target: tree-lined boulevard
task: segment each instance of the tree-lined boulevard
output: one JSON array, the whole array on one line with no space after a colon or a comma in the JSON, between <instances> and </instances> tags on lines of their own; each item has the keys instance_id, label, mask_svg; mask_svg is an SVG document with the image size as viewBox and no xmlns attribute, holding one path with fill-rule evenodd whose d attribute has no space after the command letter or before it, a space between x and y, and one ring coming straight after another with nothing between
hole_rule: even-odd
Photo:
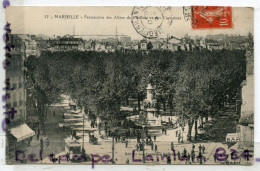
<instances>
[{"instance_id":1,"label":"tree-lined boulevard","mask_svg":"<svg viewBox=\"0 0 260 171\"><path fill-rule=\"evenodd\" d=\"M69 51L70 52L43 52L40 57L29 56L25 62L26 72L27 108L28 112L35 112L39 114L39 117L43 123L46 117L45 108L49 105L58 102L62 100L61 95L64 94L68 95L77 102L77 107L84 109L91 119L98 117L102 120L117 120L124 119L125 115L120 111L120 106L129 106L129 99L136 99L138 103L137 110L141 111L141 103L146 95L146 86L149 80L156 88L156 98L158 102L157 109L163 111L170 110L184 119L188 124L188 140L191 140L191 130L194 125L197 132L198 127L197 121L202 118L214 117L218 117L219 110L224 107L224 103L231 103L235 104L240 95L242 81L245 79L246 66L245 51L239 50L233 50L211 51L206 50L202 51L179 52L159 51L152 51L144 52L138 51L122 52L118 51L114 53Z\"/></svg>"}]
</instances>

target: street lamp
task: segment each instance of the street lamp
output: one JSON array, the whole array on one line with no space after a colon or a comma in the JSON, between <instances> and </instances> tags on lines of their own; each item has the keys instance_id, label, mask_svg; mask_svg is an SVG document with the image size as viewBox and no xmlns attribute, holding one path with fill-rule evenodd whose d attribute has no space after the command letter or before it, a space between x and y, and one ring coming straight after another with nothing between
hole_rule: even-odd
<instances>
[{"instance_id":1,"label":"street lamp","mask_svg":"<svg viewBox=\"0 0 260 171\"><path fill-rule=\"evenodd\" d=\"M112 164L115 164L114 157L114 133L111 134L113 134L112 137L113 137L112 140Z\"/></svg>"},{"instance_id":2,"label":"street lamp","mask_svg":"<svg viewBox=\"0 0 260 171\"><path fill-rule=\"evenodd\" d=\"M183 139L184 125L184 113L182 108L182 139L181 143L183 143Z\"/></svg>"},{"instance_id":3,"label":"street lamp","mask_svg":"<svg viewBox=\"0 0 260 171\"><path fill-rule=\"evenodd\" d=\"M182 139L181 143L183 143L183 138L184 126L182 124ZM184 124L184 123L183 122L183 124Z\"/></svg>"},{"instance_id":4,"label":"street lamp","mask_svg":"<svg viewBox=\"0 0 260 171\"><path fill-rule=\"evenodd\" d=\"M114 155L114 146L115 146L114 142L115 134L116 130L114 129L113 128L112 135L112 164L115 164ZM114 123L114 117L113 119L113 125Z\"/></svg>"},{"instance_id":5,"label":"street lamp","mask_svg":"<svg viewBox=\"0 0 260 171\"><path fill-rule=\"evenodd\" d=\"M145 145L144 141L145 137L145 130L144 132L145 125L142 125L143 131L143 139L142 144L143 142L142 146L143 150L142 148L143 152L143 163L145 163L145 155L144 151L145 151L144 147Z\"/></svg>"},{"instance_id":6,"label":"street lamp","mask_svg":"<svg viewBox=\"0 0 260 171\"><path fill-rule=\"evenodd\" d=\"M85 129L84 131L85 123L84 124L85 120L85 112L83 112L83 136L82 149L82 153L85 158L85 152L84 143L85 145L84 140L84 133ZM89 113L89 110L88 111Z\"/></svg>"}]
</instances>

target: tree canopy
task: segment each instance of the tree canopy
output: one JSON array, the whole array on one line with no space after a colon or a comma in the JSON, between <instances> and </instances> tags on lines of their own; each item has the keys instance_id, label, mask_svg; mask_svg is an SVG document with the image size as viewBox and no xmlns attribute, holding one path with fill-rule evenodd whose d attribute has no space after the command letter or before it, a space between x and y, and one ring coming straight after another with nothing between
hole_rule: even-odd
<instances>
[{"instance_id":1,"label":"tree canopy","mask_svg":"<svg viewBox=\"0 0 260 171\"><path fill-rule=\"evenodd\" d=\"M128 103L128 98L137 98L139 102L145 98L146 88L148 81L148 75L152 75L152 83L156 88L156 97L159 103L163 105L163 109L166 110L167 105L172 109L174 108L185 117L192 120L206 113L211 113L223 104L227 96L230 98L235 98L241 87L241 83L245 79L246 65L245 52L241 50L228 50L214 51L203 50L199 51L183 51L179 52L161 51L147 51L149 52L135 51L123 52L119 51L106 53L104 52L82 51L54 52L45 51L39 57L33 56L28 57L25 62L26 74L27 101L37 107L40 112L41 107L61 100L61 94L65 94L76 100L78 106L83 107L103 119L119 118L120 114L120 107L124 102Z\"/></svg>"}]
</instances>

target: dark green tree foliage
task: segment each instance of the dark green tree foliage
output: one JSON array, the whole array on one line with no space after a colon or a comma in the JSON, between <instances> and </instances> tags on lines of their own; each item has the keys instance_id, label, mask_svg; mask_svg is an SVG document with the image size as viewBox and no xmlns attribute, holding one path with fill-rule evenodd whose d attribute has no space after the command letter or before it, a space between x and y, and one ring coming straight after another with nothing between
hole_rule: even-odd
<instances>
[{"instance_id":1,"label":"dark green tree foliage","mask_svg":"<svg viewBox=\"0 0 260 171\"><path fill-rule=\"evenodd\" d=\"M176 106L183 115L188 120L189 130L188 139L192 138L191 137L191 130L195 120L197 122L198 117L202 115L206 115L216 113L223 105L225 101L227 96L232 98L236 98L237 94L241 88L241 84L245 77L246 68L245 67L246 63L244 54L244 51L228 51L224 50L222 51L214 51L212 52L206 51L188 52L187 54L189 57L185 59L183 64L178 72L178 78L176 84L176 92L175 94Z\"/></svg>"},{"instance_id":2,"label":"dark green tree foliage","mask_svg":"<svg viewBox=\"0 0 260 171\"><path fill-rule=\"evenodd\" d=\"M159 51L151 51L147 52L135 51L123 52L117 51L113 53L97 52L86 51L56 52L43 52L40 57L31 56L25 61L26 73L26 84L28 95L27 101L32 108L36 107L41 111L46 105L57 102L61 99L61 94L69 95L72 99L76 99L78 107L82 107L92 115L98 116L102 119L119 119L121 115L120 112L120 106L129 104L128 98L137 98L140 107L140 102L145 98L146 92L146 87L149 80L156 88L156 97L162 109L166 110L166 108L175 109L178 114L182 115L189 120L191 128L194 122L198 117L215 113L223 104L227 95L230 97L235 97L240 89L240 85L245 78L245 62L244 51L208 51L179 52ZM39 115L43 115L43 113L39 111ZM151 78L147 79L151 73Z\"/></svg>"},{"instance_id":3,"label":"dark green tree foliage","mask_svg":"<svg viewBox=\"0 0 260 171\"><path fill-rule=\"evenodd\" d=\"M52 74L50 73L50 69L48 66L47 61L43 58L37 58L34 56L29 56L25 62L25 68L26 66L25 75L25 83L27 94L27 101L28 111L31 112L37 112L39 115L40 120L44 120L45 116L45 106L59 101L61 98L60 93L61 95L61 89L55 85L55 83L51 81Z\"/></svg>"}]
</instances>

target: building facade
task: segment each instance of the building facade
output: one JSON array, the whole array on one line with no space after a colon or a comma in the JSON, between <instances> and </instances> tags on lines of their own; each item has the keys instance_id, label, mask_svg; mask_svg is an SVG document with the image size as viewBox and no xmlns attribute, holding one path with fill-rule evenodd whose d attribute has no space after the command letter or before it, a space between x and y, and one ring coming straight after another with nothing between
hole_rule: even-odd
<instances>
[{"instance_id":1,"label":"building facade","mask_svg":"<svg viewBox=\"0 0 260 171\"><path fill-rule=\"evenodd\" d=\"M10 98L6 98L6 117L9 121L6 128L7 155L10 153L25 142L31 141L31 137L36 133L26 124L26 114L27 116L26 107L26 93L24 83L25 82L24 75L24 61L26 57L26 51L25 44L24 40L17 35L10 35L10 44L14 45L14 48L8 52L10 55L10 64L6 68L6 95Z\"/></svg>"},{"instance_id":2,"label":"building facade","mask_svg":"<svg viewBox=\"0 0 260 171\"><path fill-rule=\"evenodd\" d=\"M83 39L79 38L69 37L63 37L58 40L56 40L54 41L52 46L57 50L59 51L63 51L80 50L85 50L85 47Z\"/></svg>"},{"instance_id":3,"label":"building facade","mask_svg":"<svg viewBox=\"0 0 260 171\"><path fill-rule=\"evenodd\" d=\"M120 41L123 43L130 43L131 41L131 37L127 36L122 36L121 38L120 36Z\"/></svg>"},{"instance_id":4,"label":"building facade","mask_svg":"<svg viewBox=\"0 0 260 171\"><path fill-rule=\"evenodd\" d=\"M241 116L239 122L240 129L239 130L240 137L239 146L243 146L245 148L249 149L254 146L254 66L253 68L254 62L254 57L253 52L254 51L250 50L246 52L247 67L246 78L247 79L243 82L242 93L242 97Z\"/></svg>"}]
</instances>

